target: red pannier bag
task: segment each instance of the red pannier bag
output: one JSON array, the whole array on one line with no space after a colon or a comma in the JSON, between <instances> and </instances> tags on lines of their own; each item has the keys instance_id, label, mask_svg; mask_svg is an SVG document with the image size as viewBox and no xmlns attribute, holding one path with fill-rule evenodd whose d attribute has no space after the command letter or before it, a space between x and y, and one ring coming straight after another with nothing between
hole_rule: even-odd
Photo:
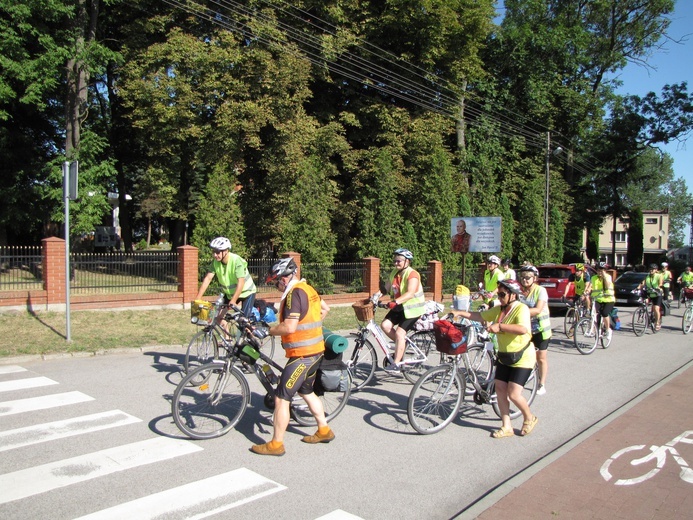
<instances>
[{"instance_id":1,"label":"red pannier bag","mask_svg":"<svg viewBox=\"0 0 693 520\"><path fill-rule=\"evenodd\" d=\"M468 332L468 327L460 324L455 324L447 320L439 320L433 323L433 329L436 342L436 349L444 354L453 355L458 355L466 352L467 348Z\"/></svg>"}]
</instances>

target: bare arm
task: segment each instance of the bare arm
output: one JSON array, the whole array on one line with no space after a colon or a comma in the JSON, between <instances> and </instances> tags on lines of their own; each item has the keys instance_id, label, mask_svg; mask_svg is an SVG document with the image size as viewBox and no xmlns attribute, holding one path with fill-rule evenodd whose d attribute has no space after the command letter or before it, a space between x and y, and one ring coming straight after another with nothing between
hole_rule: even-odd
<instances>
[{"instance_id":1,"label":"bare arm","mask_svg":"<svg viewBox=\"0 0 693 520\"><path fill-rule=\"evenodd\" d=\"M199 300L204 296L205 292L215 275L215 273L213 272L209 272L205 277L202 282L199 290L195 299Z\"/></svg>"}]
</instances>

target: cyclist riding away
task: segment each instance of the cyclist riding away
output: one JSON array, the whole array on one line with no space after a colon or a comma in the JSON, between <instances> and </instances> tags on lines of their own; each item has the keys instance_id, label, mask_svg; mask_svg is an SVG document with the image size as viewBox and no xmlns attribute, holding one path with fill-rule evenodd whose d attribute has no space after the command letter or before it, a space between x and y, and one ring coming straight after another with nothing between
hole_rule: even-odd
<instances>
[{"instance_id":1,"label":"cyclist riding away","mask_svg":"<svg viewBox=\"0 0 693 520\"><path fill-rule=\"evenodd\" d=\"M489 294L485 301L489 303L495 299L497 291L498 283L504 279L504 274L499 268L501 261L495 254L488 257L486 264L487 268L484 273L483 288Z\"/></svg>"},{"instance_id":2,"label":"cyclist riding away","mask_svg":"<svg viewBox=\"0 0 693 520\"><path fill-rule=\"evenodd\" d=\"M590 294L592 288L590 275L586 270L584 264L578 262L575 266L575 273L570 275L564 293L563 298L564 302L567 298L572 285L574 288L574 292L573 303L579 299L583 301L586 309L591 309Z\"/></svg>"},{"instance_id":3,"label":"cyclist riding away","mask_svg":"<svg viewBox=\"0 0 693 520\"><path fill-rule=\"evenodd\" d=\"M539 273L538 269L532 265L527 265L520 268L519 275L522 292L521 300L529 307L531 320L532 341L537 350L537 362L539 381L537 395L544 395L546 391L545 385L547 377L548 367L547 351L552 334L548 302L549 297L545 288L537 284Z\"/></svg>"},{"instance_id":4,"label":"cyclist riding away","mask_svg":"<svg viewBox=\"0 0 693 520\"><path fill-rule=\"evenodd\" d=\"M297 266L292 258L284 258L273 265L266 278L266 283L274 283L277 289L283 292L280 304L279 323L268 330L271 336L281 336L282 344L288 360L276 390L273 420L274 431L272 441L264 444L252 446L251 451L258 454L280 456L285 453L283 441L290 417L290 404L296 392L304 399L317 422L318 430L314 435L303 437L302 441L310 444L327 443L334 439L335 435L327 424L321 400L313 391L316 374L322 360L325 347L322 330L322 322L329 308L312 287L296 276Z\"/></svg>"},{"instance_id":5,"label":"cyclist riding away","mask_svg":"<svg viewBox=\"0 0 693 520\"><path fill-rule=\"evenodd\" d=\"M503 280L498 282L498 295L500 305L481 312L453 311L454 315L480 322L490 332L496 334L499 358L496 364L495 383L498 406L501 413L502 427L492 433L492 438L503 438L515 435L510 418L510 401L522 412L524 420L521 432L523 436L530 434L539 420L533 415L522 391L529 378L536 363L536 350L532 343L530 309L518 300L522 293L520 283L514 280ZM514 363L509 359L513 354L520 357Z\"/></svg>"},{"instance_id":6,"label":"cyclist riding away","mask_svg":"<svg viewBox=\"0 0 693 520\"><path fill-rule=\"evenodd\" d=\"M216 275L224 295L225 304L236 305L240 304L243 313L247 318L251 317L257 289L248 270L246 261L238 255L231 252L231 243L227 237L216 237L209 245L213 253L213 260L208 272L202 282L195 300L201 299L212 280Z\"/></svg>"},{"instance_id":7,"label":"cyclist riding away","mask_svg":"<svg viewBox=\"0 0 693 520\"><path fill-rule=\"evenodd\" d=\"M404 355L406 334L424 313L425 297L419 273L410 266L414 256L408 249L400 248L393 252L394 269L391 273L389 283L386 287L390 294L391 300L388 304L389 310L381 324L381 328L386 335L395 342L394 363L383 368L391 372L399 372L399 363Z\"/></svg>"},{"instance_id":8,"label":"cyclist riding away","mask_svg":"<svg viewBox=\"0 0 693 520\"><path fill-rule=\"evenodd\" d=\"M599 261L596 266L597 276L591 278L592 286L592 297L595 302L595 306L597 325L601 326L602 322L606 334L610 341L612 333L610 325L610 315L615 304L615 292L612 277L606 272L607 266L606 262Z\"/></svg>"},{"instance_id":9,"label":"cyclist riding away","mask_svg":"<svg viewBox=\"0 0 693 520\"><path fill-rule=\"evenodd\" d=\"M661 326L661 315L662 295L663 275L658 270L658 266L654 263L649 266L650 270L646 278L639 284L638 289L642 290L644 289L652 304L653 315L656 323L655 328L656 330L660 330Z\"/></svg>"}]
</instances>

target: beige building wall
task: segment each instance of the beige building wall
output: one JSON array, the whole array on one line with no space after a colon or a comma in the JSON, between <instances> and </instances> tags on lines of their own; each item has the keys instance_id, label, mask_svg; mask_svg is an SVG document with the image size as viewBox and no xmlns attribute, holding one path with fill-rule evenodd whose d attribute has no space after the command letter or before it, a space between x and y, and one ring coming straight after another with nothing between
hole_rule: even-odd
<instances>
[{"instance_id":1,"label":"beige building wall","mask_svg":"<svg viewBox=\"0 0 693 520\"><path fill-rule=\"evenodd\" d=\"M660 211L648 210L643 212L643 249L644 257L642 263L646 265L652 262L657 262L668 252L669 220L668 211ZM627 230L629 224L627 220L617 219L615 231L612 216L607 216L600 227L599 250L600 260L605 261L613 266L624 267L626 263L628 240ZM586 250L587 238L587 230L583 230L583 251ZM615 262L612 256L614 239L616 243L616 257Z\"/></svg>"}]
</instances>

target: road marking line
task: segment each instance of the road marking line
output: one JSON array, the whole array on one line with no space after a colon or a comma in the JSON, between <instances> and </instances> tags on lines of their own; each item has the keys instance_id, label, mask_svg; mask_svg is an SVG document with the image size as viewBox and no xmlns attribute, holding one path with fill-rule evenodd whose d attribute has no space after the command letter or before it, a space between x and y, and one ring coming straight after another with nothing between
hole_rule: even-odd
<instances>
[{"instance_id":1,"label":"road marking line","mask_svg":"<svg viewBox=\"0 0 693 520\"><path fill-rule=\"evenodd\" d=\"M24 389L40 387L58 384L57 382L45 377L34 377L32 378L28 378L16 380L0 382L0 392L20 390Z\"/></svg>"},{"instance_id":2,"label":"road marking line","mask_svg":"<svg viewBox=\"0 0 693 520\"><path fill-rule=\"evenodd\" d=\"M0 432L0 452L8 450L54 440L83 434L134 423L141 422L139 418L135 417L118 410L109 411L41 424Z\"/></svg>"},{"instance_id":3,"label":"road marking line","mask_svg":"<svg viewBox=\"0 0 693 520\"><path fill-rule=\"evenodd\" d=\"M352 514L339 509L331 512L323 516L317 518L314 520L363 520L362 518Z\"/></svg>"},{"instance_id":4,"label":"road marking line","mask_svg":"<svg viewBox=\"0 0 693 520\"><path fill-rule=\"evenodd\" d=\"M17 500L132 468L165 460L199 451L204 449L188 441L160 437L107 449L76 457L0 475L0 504Z\"/></svg>"},{"instance_id":5,"label":"road marking line","mask_svg":"<svg viewBox=\"0 0 693 520\"><path fill-rule=\"evenodd\" d=\"M0 366L0 374L6 374L24 372L28 370L20 366L14 365L8 365L6 366Z\"/></svg>"},{"instance_id":6,"label":"road marking line","mask_svg":"<svg viewBox=\"0 0 693 520\"><path fill-rule=\"evenodd\" d=\"M10 415L27 412L80 403L95 400L91 397L78 391L67 392L32 398L0 402L0 417Z\"/></svg>"},{"instance_id":7,"label":"road marking line","mask_svg":"<svg viewBox=\"0 0 693 520\"><path fill-rule=\"evenodd\" d=\"M75 520L119 520L126 518L141 520L160 518L202 519L239 506L286 489L286 487L245 468L240 468L232 471L144 497L84 516Z\"/></svg>"}]
</instances>

